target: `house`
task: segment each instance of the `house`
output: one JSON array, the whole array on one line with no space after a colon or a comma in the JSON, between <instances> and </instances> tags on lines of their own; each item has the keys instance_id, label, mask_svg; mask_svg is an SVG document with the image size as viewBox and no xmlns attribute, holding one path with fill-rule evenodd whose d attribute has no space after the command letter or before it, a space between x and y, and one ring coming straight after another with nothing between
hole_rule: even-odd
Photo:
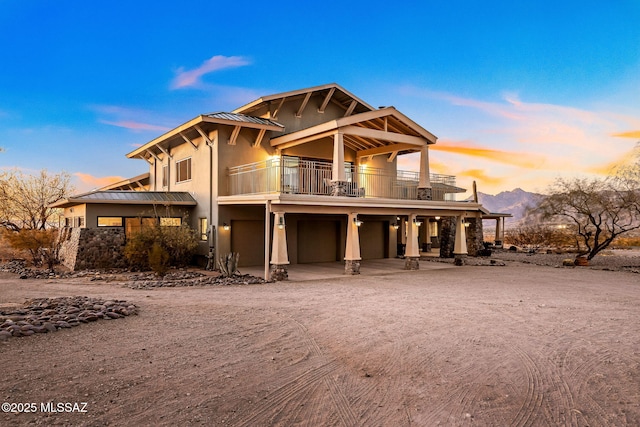
<instances>
[{"instance_id":1,"label":"house","mask_svg":"<svg viewBox=\"0 0 640 427\"><path fill-rule=\"evenodd\" d=\"M159 220L168 225L186 221L197 230L201 240L199 254L239 252L241 265L265 265L265 277L286 278L289 264L344 260L346 273L358 274L362 259L391 258L405 253L405 269L419 268L420 250L440 245L444 256L474 254L482 245L482 216L489 213L478 203L455 201L454 194L466 191L456 186L454 176L431 174L429 168L429 146L437 142L436 136L393 107L374 108L336 83L262 97L233 111L203 114L150 141L128 154L127 158L145 161L150 172L87 194L75 196L53 205L64 209L65 225L74 228L116 233L120 242L146 222ZM397 170L398 157L416 152L420 159L418 173ZM449 230L450 238L441 234L442 228Z\"/></svg>"}]
</instances>

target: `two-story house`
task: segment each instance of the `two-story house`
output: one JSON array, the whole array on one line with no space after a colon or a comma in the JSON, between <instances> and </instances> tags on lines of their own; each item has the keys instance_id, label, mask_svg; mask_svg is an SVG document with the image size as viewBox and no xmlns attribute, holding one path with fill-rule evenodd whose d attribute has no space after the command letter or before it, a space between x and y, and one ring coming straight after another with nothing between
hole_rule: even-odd
<instances>
[{"instance_id":1,"label":"two-story house","mask_svg":"<svg viewBox=\"0 0 640 427\"><path fill-rule=\"evenodd\" d=\"M131 159L140 159L148 164L150 172L91 193L72 197L55 205L65 208L66 225L78 228L116 230L127 235L146 223L159 220L168 225L188 221L199 233L201 240L200 254L239 252L241 265L262 265L277 278L286 277L287 265L292 264L344 260L346 273L359 273L361 259L393 258L403 251L406 258L406 268L417 268L421 249L429 249L432 242L436 243L441 221L450 218L455 236L453 254L467 255L467 231L473 230L482 244L481 217L487 213L479 203L455 201L452 194L465 191L457 187L453 176L431 174L429 168L429 146L437 142L434 135L393 107L374 108L335 83L260 98L231 112L203 114L150 141L126 155ZM397 157L418 152L420 171L410 172L397 170ZM477 238L469 246L478 246Z\"/></svg>"}]
</instances>

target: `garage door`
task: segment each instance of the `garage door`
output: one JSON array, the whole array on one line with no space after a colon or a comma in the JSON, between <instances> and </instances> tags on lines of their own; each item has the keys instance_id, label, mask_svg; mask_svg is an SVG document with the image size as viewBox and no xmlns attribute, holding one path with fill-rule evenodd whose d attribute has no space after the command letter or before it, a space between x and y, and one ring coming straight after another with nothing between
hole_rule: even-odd
<instances>
[{"instance_id":1,"label":"garage door","mask_svg":"<svg viewBox=\"0 0 640 427\"><path fill-rule=\"evenodd\" d=\"M372 221L368 220L363 223L359 230L361 257L363 260L370 259L380 259L386 257L385 251L386 245L385 241L387 227L385 222L381 221Z\"/></svg>"},{"instance_id":2,"label":"garage door","mask_svg":"<svg viewBox=\"0 0 640 427\"><path fill-rule=\"evenodd\" d=\"M239 267L264 265L264 222L260 220L233 220L231 223L231 252L239 252Z\"/></svg>"},{"instance_id":3,"label":"garage door","mask_svg":"<svg viewBox=\"0 0 640 427\"><path fill-rule=\"evenodd\" d=\"M340 226L339 221L323 220L298 221L298 263L330 262L338 260L338 238Z\"/></svg>"}]
</instances>

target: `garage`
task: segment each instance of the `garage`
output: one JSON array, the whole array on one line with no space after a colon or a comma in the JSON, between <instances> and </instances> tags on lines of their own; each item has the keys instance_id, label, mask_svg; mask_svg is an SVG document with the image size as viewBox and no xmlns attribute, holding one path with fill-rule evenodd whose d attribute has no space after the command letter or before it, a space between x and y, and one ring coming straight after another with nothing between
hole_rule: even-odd
<instances>
[{"instance_id":1,"label":"garage","mask_svg":"<svg viewBox=\"0 0 640 427\"><path fill-rule=\"evenodd\" d=\"M340 225L340 221L330 220L299 220L297 229L298 263L332 262L339 260L338 254Z\"/></svg>"},{"instance_id":2,"label":"garage","mask_svg":"<svg viewBox=\"0 0 640 427\"><path fill-rule=\"evenodd\" d=\"M378 221L366 220L359 229L361 258L364 260L369 259L380 259L388 257L388 251L384 251L388 246L388 236L387 232L389 227L387 222L383 221Z\"/></svg>"},{"instance_id":3,"label":"garage","mask_svg":"<svg viewBox=\"0 0 640 427\"><path fill-rule=\"evenodd\" d=\"M264 265L264 222L260 220L231 220L231 251L239 253L239 267Z\"/></svg>"}]
</instances>

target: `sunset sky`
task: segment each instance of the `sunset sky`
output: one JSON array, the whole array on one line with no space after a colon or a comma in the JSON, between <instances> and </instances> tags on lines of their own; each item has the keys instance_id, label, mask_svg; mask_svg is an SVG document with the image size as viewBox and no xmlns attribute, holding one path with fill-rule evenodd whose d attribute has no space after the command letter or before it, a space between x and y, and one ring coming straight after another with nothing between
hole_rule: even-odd
<instances>
[{"instance_id":1,"label":"sunset sky","mask_svg":"<svg viewBox=\"0 0 640 427\"><path fill-rule=\"evenodd\" d=\"M373 106L393 106L439 137L430 154L432 172L456 175L460 186L470 189L476 179L479 191L491 194L515 188L543 192L553 178L607 173L612 166L628 160L640 137L640 0L594 1L410 1L406 2L356 1L289 2L142 1L118 2L0 0L0 168L18 168L29 172L45 169L72 173L77 190L84 191L148 171L145 161L126 159L125 154L199 114L231 110L261 96L335 82ZM401 169L418 170L415 156L398 159Z\"/></svg>"}]
</instances>

